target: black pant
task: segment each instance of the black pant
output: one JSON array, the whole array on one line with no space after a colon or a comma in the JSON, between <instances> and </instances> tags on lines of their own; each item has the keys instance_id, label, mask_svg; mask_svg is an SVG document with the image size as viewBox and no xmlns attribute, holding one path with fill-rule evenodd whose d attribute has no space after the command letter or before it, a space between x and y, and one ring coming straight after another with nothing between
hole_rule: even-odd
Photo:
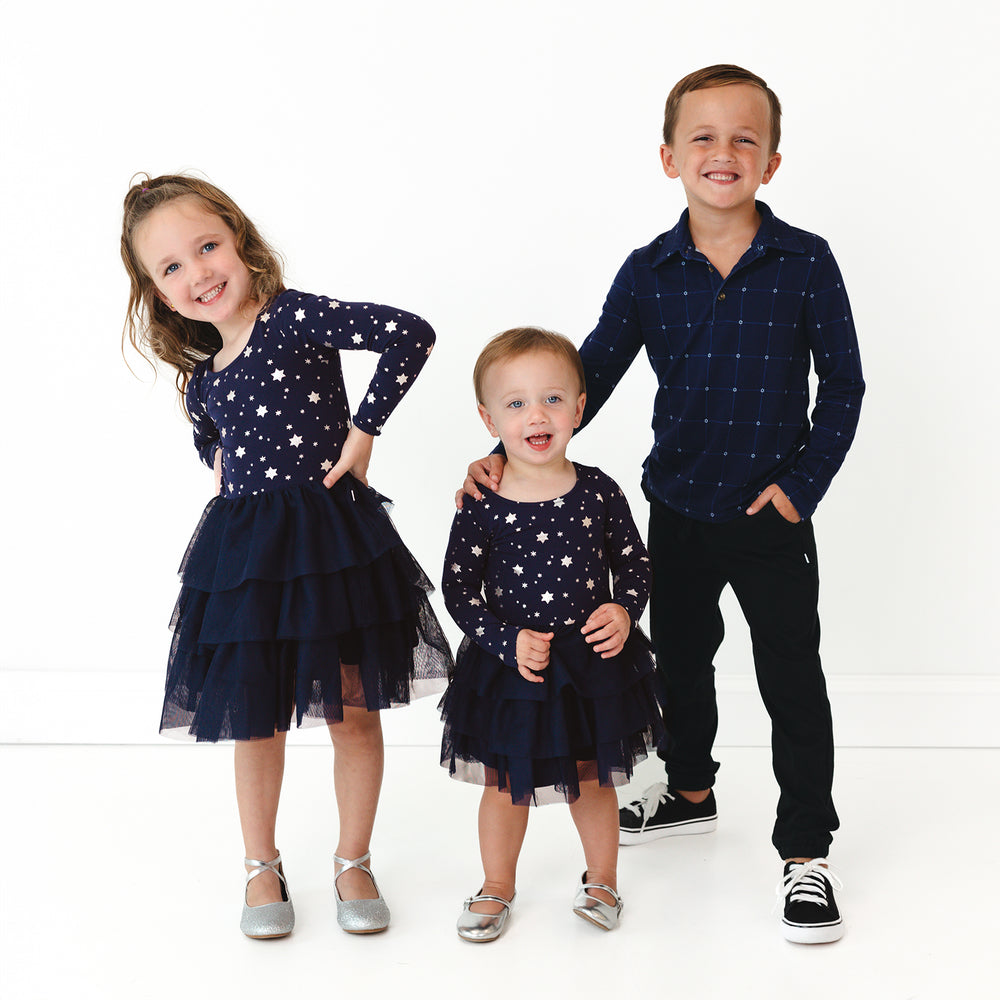
<instances>
[{"instance_id":1,"label":"black pant","mask_svg":"<svg viewBox=\"0 0 1000 1000\"><path fill-rule=\"evenodd\" d=\"M749 626L759 691L772 722L772 763L780 791L772 842L782 857L824 857L839 823L832 799L833 757L832 718L819 656L818 571L812 522L788 523L770 503L758 513L721 524L707 524L684 517L651 498L648 546L652 562L651 625L666 735L658 749L673 787L691 791L713 786L718 765L711 756L718 722L713 659L725 635L719 600L726 583L731 585Z\"/></svg>"}]
</instances>

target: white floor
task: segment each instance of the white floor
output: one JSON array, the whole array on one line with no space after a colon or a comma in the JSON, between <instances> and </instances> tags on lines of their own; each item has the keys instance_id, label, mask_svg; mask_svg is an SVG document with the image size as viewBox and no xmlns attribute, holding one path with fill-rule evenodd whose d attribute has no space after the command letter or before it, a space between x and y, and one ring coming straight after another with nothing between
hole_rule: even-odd
<instances>
[{"instance_id":1,"label":"white floor","mask_svg":"<svg viewBox=\"0 0 1000 1000\"><path fill-rule=\"evenodd\" d=\"M238 933L242 881L241 850L231 788L231 748L166 744L154 747L0 746L4 816L0 830L0 996L5 1000L47 998L230 998L304 995L394 997L647 997L666 1000L725 998L879 999L998 997L997 837L1000 803L996 794L1000 750L839 750L836 795L843 825L830 858L847 886L839 895L849 930L837 945L803 947L783 942L771 907L780 865L768 842L775 792L766 749L720 749L720 828L712 835L676 838L621 851L619 879L626 905L620 930L607 935L572 915L569 905L583 863L567 810L553 805L534 811L522 857L517 905L506 936L489 946L462 943L452 930L462 899L480 885L475 825L478 790L448 780L430 747L391 747L374 846L377 875L394 914L387 934L352 937L338 931L330 882L336 819L330 786L332 751L316 746L290 746L279 833L299 923L290 939L254 943ZM657 761L646 761L624 798L660 777Z\"/></svg>"}]
</instances>

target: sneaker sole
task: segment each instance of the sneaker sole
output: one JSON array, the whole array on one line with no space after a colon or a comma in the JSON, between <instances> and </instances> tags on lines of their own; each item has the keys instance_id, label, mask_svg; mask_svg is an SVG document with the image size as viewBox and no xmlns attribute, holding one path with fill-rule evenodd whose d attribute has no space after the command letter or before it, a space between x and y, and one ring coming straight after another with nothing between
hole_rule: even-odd
<instances>
[{"instance_id":1,"label":"sneaker sole","mask_svg":"<svg viewBox=\"0 0 1000 1000\"><path fill-rule=\"evenodd\" d=\"M641 832L620 828L619 835L619 844L623 846L632 846L674 836L702 834L714 832L717 826L717 816L703 818L655 828L647 827Z\"/></svg>"},{"instance_id":2,"label":"sneaker sole","mask_svg":"<svg viewBox=\"0 0 1000 1000\"><path fill-rule=\"evenodd\" d=\"M819 944L835 942L843 936L845 929L842 919L835 923L824 925L799 925L782 922L782 929L785 939L793 943L806 944Z\"/></svg>"}]
</instances>

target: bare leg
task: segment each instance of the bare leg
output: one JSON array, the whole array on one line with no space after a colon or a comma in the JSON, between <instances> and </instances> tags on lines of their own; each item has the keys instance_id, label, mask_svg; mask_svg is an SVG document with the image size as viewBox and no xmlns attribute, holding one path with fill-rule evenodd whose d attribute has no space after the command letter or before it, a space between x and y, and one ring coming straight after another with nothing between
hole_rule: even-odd
<instances>
[{"instance_id":1,"label":"bare leg","mask_svg":"<svg viewBox=\"0 0 1000 1000\"><path fill-rule=\"evenodd\" d=\"M600 883L617 890L618 824L618 805L617 796L613 788L600 786L596 780L581 781L579 798L569 808L580 837L585 856L587 881ZM614 906L614 899L601 890L588 890L589 894Z\"/></svg>"},{"instance_id":2,"label":"bare leg","mask_svg":"<svg viewBox=\"0 0 1000 1000\"><path fill-rule=\"evenodd\" d=\"M344 706L344 721L328 726L335 749L334 780L340 825L340 831L336 854L344 859L357 859L369 850L383 775L384 755L380 713ZM349 869L336 883L342 899L375 899L377 895L370 878L358 869ZM334 868L339 875L341 866Z\"/></svg>"},{"instance_id":3,"label":"bare leg","mask_svg":"<svg viewBox=\"0 0 1000 1000\"><path fill-rule=\"evenodd\" d=\"M236 794L245 849L245 857L262 861L271 861L279 854L275 844L276 817L283 775L285 751L285 732L279 732L269 739L236 742L234 758ZM263 872L251 881L247 890L247 900L250 905L260 905L281 900L279 881L271 872Z\"/></svg>"},{"instance_id":4,"label":"bare leg","mask_svg":"<svg viewBox=\"0 0 1000 1000\"><path fill-rule=\"evenodd\" d=\"M484 879L481 892L511 900L515 894L516 876L516 866L528 823L528 806L513 805L509 794L501 792L495 787L488 786L484 789L479 811L479 832L480 848L484 871ZM494 914L503 910L501 904L490 902L474 903L470 908L474 912Z\"/></svg>"}]
</instances>

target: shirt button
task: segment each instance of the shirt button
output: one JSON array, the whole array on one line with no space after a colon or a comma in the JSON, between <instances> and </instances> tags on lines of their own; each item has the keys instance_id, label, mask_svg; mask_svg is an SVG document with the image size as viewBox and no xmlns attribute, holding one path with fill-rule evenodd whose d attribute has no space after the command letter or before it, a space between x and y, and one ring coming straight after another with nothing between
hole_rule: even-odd
<instances>
[{"instance_id":1,"label":"shirt button","mask_svg":"<svg viewBox=\"0 0 1000 1000\"><path fill-rule=\"evenodd\" d=\"M718 295L718 301L725 301L726 296L724 292Z\"/></svg>"}]
</instances>

